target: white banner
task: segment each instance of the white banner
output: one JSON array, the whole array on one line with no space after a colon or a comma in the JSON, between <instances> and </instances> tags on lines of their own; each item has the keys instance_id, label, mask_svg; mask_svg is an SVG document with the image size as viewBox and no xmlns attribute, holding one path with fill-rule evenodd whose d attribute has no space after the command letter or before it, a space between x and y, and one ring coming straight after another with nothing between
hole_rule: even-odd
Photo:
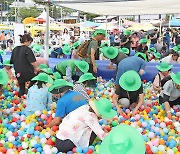
<instances>
[{"instance_id":1,"label":"white banner","mask_svg":"<svg viewBox=\"0 0 180 154\"><path fill-rule=\"evenodd\" d=\"M24 35L24 25L20 23L14 23L13 27L14 25L14 36L15 46L19 46L21 43L20 44L20 39L19 35Z\"/></svg>"}]
</instances>

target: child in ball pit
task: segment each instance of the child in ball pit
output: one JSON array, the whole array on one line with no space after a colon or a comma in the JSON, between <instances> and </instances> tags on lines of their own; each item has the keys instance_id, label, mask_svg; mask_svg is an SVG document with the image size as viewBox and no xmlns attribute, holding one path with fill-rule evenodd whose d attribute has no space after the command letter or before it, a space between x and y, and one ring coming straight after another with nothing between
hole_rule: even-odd
<instances>
[{"instance_id":1,"label":"child in ball pit","mask_svg":"<svg viewBox=\"0 0 180 154\"><path fill-rule=\"evenodd\" d=\"M121 107L120 109L119 105L120 103L122 107L127 108L133 109L132 116L135 116L138 110L142 105L148 103L145 101L144 100L143 85L142 85L140 76L139 75L136 71L132 70L129 70L122 75L119 80L119 84L116 89L115 94L114 94L112 99L113 103L116 107L119 114L121 114L123 113Z\"/></svg>"},{"instance_id":2,"label":"child in ball pit","mask_svg":"<svg viewBox=\"0 0 180 154\"><path fill-rule=\"evenodd\" d=\"M3 62L4 68L4 69L7 73L9 77L9 79L14 80L16 79L14 69L13 71L12 66L14 65L10 64L10 60L8 60L10 59L6 60Z\"/></svg>"},{"instance_id":3,"label":"child in ball pit","mask_svg":"<svg viewBox=\"0 0 180 154\"><path fill-rule=\"evenodd\" d=\"M163 62L159 65L161 66L157 66L156 64L156 68L157 68L159 72L155 77L153 82L153 86L154 90L158 91L160 93L162 89L162 88L164 85L166 81L170 79L170 75L169 77L172 68L173 66L174 65L170 65L166 62Z\"/></svg>"},{"instance_id":4,"label":"child in ball pit","mask_svg":"<svg viewBox=\"0 0 180 154\"><path fill-rule=\"evenodd\" d=\"M49 107L52 102L52 94L48 92L48 87L45 85L48 83L52 84L53 83L53 79L48 75L44 73L40 73L31 80L33 81L38 81L34 83L34 84L28 91L26 103L26 107L24 111L25 111L26 116L33 114L36 111L42 111L47 109L47 107Z\"/></svg>"},{"instance_id":5,"label":"child in ball pit","mask_svg":"<svg viewBox=\"0 0 180 154\"><path fill-rule=\"evenodd\" d=\"M95 80L97 79L92 75L94 74L91 73L86 73L82 75L81 76L78 81L74 83L73 90L74 91L80 92L87 100L88 101L89 100L89 96L86 91L85 87L88 85L88 81Z\"/></svg>"},{"instance_id":6,"label":"child in ball pit","mask_svg":"<svg viewBox=\"0 0 180 154\"><path fill-rule=\"evenodd\" d=\"M85 100L80 93L76 92L71 92L67 89L73 86L72 84L64 80L60 79L59 85L55 84L51 87L48 89L53 93L60 93L61 95L60 101L59 101L57 105L56 116L53 121L49 124L48 123L47 127L51 127L54 125L58 124L59 126L59 130L56 135L56 146L59 152L67 152L72 150L75 146L78 147L82 148L87 147L92 144L97 135L102 141L106 135L106 133L104 132L99 124L97 116L102 117L106 119L110 119L116 116L116 111L112 110L112 105L110 101L104 98L103 98L98 101L89 101L89 106L87 103L83 104L79 99L83 98L86 103L86 101ZM75 102L70 103L64 101L65 97L70 97L73 93L73 99ZM73 103L74 109L75 110L70 110L71 106L67 104L71 104ZM61 115L62 113L66 113L67 114L63 115L63 120ZM60 112L58 111L62 111L65 110L65 112ZM78 106L77 104L78 104L82 104ZM60 110L58 109L61 108Z\"/></svg>"},{"instance_id":7,"label":"child in ball pit","mask_svg":"<svg viewBox=\"0 0 180 154\"><path fill-rule=\"evenodd\" d=\"M172 117L171 111L171 107L173 107L175 105L180 105L180 72L176 73L177 74L171 73L170 75L172 80L167 81L163 87L163 91L162 89L159 99L159 102L164 104L166 113L167 113L167 117L171 119Z\"/></svg>"},{"instance_id":8,"label":"child in ball pit","mask_svg":"<svg viewBox=\"0 0 180 154\"><path fill-rule=\"evenodd\" d=\"M0 97L3 93L3 86L7 84L9 79L8 76L8 75L5 70L1 69L0 70Z\"/></svg>"}]
</instances>

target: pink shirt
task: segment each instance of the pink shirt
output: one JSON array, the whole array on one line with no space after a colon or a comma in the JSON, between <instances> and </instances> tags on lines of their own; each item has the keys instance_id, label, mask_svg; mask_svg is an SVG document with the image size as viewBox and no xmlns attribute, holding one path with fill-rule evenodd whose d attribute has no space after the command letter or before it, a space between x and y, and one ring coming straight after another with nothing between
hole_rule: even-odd
<instances>
[{"instance_id":1,"label":"pink shirt","mask_svg":"<svg viewBox=\"0 0 180 154\"><path fill-rule=\"evenodd\" d=\"M56 136L57 136L58 139L64 140L68 139L70 140L78 147L84 148L89 146L89 142L92 130L102 141L105 138L106 134L102 129L100 125L99 124L97 117L95 113L89 111L89 105L84 105L76 109L70 113L64 118L62 122L59 126L59 130Z\"/></svg>"}]
</instances>

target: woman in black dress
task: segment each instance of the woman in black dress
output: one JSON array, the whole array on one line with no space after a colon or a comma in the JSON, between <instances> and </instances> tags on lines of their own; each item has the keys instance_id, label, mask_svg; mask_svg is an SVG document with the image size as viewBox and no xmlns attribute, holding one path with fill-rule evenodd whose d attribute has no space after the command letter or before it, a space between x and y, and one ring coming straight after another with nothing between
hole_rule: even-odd
<instances>
[{"instance_id":1,"label":"woman in black dress","mask_svg":"<svg viewBox=\"0 0 180 154\"><path fill-rule=\"evenodd\" d=\"M31 36L28 34L24 34L23 36L19 36L22 38L20 38L21 46L18 46L13 49L10 61L11 64L14 64L14 66L16 77L18 81L20 89L19 90L19 96L21 96L25 94L25 84L26 82L31 80L35 75L34 71L35 67L35 64L36 60L34 55L32 51L29 47L33 40ZM30 84L31 86L31 83Z\"/></svg>"}]
</instances>

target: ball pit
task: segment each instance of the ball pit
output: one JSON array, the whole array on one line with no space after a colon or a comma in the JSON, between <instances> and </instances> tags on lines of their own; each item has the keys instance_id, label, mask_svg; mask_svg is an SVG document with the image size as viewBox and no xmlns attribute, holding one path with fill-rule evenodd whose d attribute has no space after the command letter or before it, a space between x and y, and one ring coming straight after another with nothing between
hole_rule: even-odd
<instances>
[{"instance_id":1,"label":"ball pit","mask_svg":"<svg viewBox=\"0 0 180 154\"><path fill-rule=\"evenodd\" d=\"M18 154L41 154L53 154L58 153L56 147L54 147L55 143L55 135L58 130L58 126L54 126L50 129L51 128L44 128L43 126L51 121L55 116L54 112L56 107L56 103L52 103L51 108L47 111L37 111L32 115L26 117L23 111L25 107L25 101L26 95L20 98L16 95L18 95L18 89L16 85L11 81L5 89L3 94L0 98L0 114L1 112L0 121L0 154L11 153ZM119 124L124 123L129 125L137 129L141 133L146 145L146 153L149 154L155 153L160 154L166 153L169 154L180 154L180 125L179 120L180 111L177 106L173 108L172 121L165 117L164 105L158 105L158 100L157 94L151 89L152 83L144 81L145 100L151 102L151 103L146 106L142 106L139 111L135 116L136 117L131 117L131 112L129 109L123 108L124 113L122 115L118 115L111 121L109 121L102 119L99 120L99 124L103 126L101 127L108 132L112 129ZM99 77L96 89L87 88L87 92L91 99L98 99L102 97L106 98L111 99L114 92L114 87L113 80L106 81ZM84 148L77 147L68 152L68 154L79 153L83 154L88 154L97 153L100 147L101 141L97 138L91 146Z\"/></svg>"}]
</instances>

